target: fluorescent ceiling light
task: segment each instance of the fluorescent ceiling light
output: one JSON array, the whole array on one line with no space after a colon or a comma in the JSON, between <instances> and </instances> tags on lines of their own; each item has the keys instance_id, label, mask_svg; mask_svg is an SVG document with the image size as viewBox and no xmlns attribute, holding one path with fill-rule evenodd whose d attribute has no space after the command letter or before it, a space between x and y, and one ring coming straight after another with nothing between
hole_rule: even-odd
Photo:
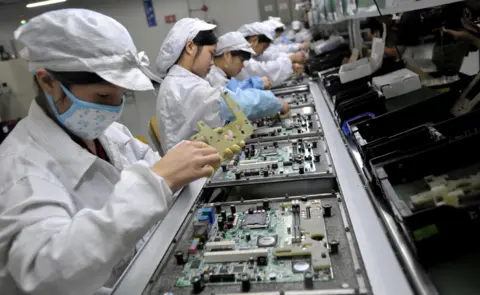
<instances>
[{"instance_id":1,"label":"fluorescent ceiling light","mask_svg":"<svg viewBox=\"0 0 480 295\"><path fill-rule=\"evenodd\" d=\"M42 6L54 4L59 3L66 2L66 0L48 0L46 1L42 1L38 2L30 3L25 6L28 8L32 8Z\"/></svg>"}]
</instances>

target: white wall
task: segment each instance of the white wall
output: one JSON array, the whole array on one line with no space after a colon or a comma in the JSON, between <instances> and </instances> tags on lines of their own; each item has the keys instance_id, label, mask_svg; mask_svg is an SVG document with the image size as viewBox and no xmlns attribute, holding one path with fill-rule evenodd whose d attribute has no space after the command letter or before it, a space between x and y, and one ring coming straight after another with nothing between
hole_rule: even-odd
<instances>
[{"instance_id":1,"label":"white wall","mask_svg":"<svg viewBox=\"0 0 480 295\"><path fill-rule=\"evenodd\" d=\"M218 26L217 33L222 34L235 30L245 23L259 20L258 0L188 0L162 0L153 0L154 8L158 26L149 28L146 21L142 0L69 0L64 3L31 9L25 8L25 3L0 6L0 43L9 46L9 40L13 39L13 31L18 27L20 16L23 15L27 20L37 15L50 10L66 8L87 8L108 15L122 23L129 31L139 51L145 51L149 57L152 70L155 70L155 62L158 51L165 37L174 24L165 24L164 17L175 13L177 20L189 16L188 4L193 9L199 8L205 3L209 9L207 13L199 12L193 12L191 17L197 17L209 21L214 19ZM156 96L152 93L136 93L134 103L127 103L121 122L128 126L134 135L141 135L147 137L148 120L155 114ZM25 115L27 109L18 111Z\"/></svg>"}]
</instances>

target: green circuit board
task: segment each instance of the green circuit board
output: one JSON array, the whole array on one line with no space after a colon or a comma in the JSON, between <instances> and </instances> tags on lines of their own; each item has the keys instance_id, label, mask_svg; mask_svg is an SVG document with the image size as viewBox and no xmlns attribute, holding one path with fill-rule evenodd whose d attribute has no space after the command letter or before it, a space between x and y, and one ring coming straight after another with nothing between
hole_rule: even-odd
<instances>
[{"instance_id":1,"label":"green circuit board","mask_svg":"<svg viewBox=\"0 0 480 295\"><path fill-rule=\"evenodd\" d=\"M206 258L208 250L203 249L194 254L189 254L188 259L176 283L177 287L186 287L191 286L191 279L195 276L201 276L206 284L240 284L242 275L248 274L252 283L277 283L300 282L304 280L304 271L311 271L314 275L314 281L325 281L333 278L327 244L326 230L320 200L299 203L297 212L294 211L291 203L275 203L267 210L255 210L253 214L247 209L236 212L235 224L232 228L221 231L216 223L211 229L208 236L208 242L222 241L234 241L235 245L233 251L241 251L263 248L266 253L266 262L259 265L259 261L232 261L207 263ZM254 223L261 228L249 228L248 223L253 219L258 218ZM284 255L290 250L290 254ZM216 214L217 220L220 215Z\"/></svg>"},{"instance_id":2,"label":"green circuit board","mask_svg":"<svg viewBox=\"0 0 480 295\"><path fill-rule=\"evenodd\" d=\"M212 179L212 182L221 181L232 181L250 179L265 179L307 175L315 173L328 173L328 162L324 152L326 148L323 141L319 138L307 138L303 139L296 139L288 141L269 142L253 144L248 144L240 154L236 155L233 160L222 163L222 169L218 169Z\"/></svg>"}]
</instances>

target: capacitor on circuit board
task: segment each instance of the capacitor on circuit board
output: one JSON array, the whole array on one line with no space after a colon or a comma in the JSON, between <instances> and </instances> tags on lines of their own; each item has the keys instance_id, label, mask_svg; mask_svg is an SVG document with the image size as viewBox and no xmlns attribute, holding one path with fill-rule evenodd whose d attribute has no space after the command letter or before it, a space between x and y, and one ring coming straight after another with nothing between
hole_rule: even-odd
<instances>
[{"instance_id":1,"label":"capacitor on circuit board","mask_svg":"<svg viewBox=\"0 0 480 295\"><path fill-rule=\"evenodd\" d=\"M231 215L232 213L232 215L236 213L236 209L235 205L230 205Z\"/></svg>"},{"instance_id":2,"label":"capacitor on circuit board","mask_svg":"<svg viewBox=\"0 0 480 295\"><path fill-rule=\"evenodd\" d=\"M223 220L227 220L227 218L226 211L224 210L221 211L221 216Z\"/></svg>"}]
</instances>

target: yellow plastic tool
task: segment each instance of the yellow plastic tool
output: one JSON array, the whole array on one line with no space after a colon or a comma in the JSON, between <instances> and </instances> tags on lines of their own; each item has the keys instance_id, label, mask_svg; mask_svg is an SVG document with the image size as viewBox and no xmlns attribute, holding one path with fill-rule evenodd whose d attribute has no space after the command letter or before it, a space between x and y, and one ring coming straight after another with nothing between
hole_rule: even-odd
<instances>
[{"instance_id":1,"label":"yellow plastic tool","mask_svg":"<svg viewBox=\"0 0 480 295\"><path fill-rule=\"evenodd\" d=\"M201 121L197 123L198 133L190 137L190 141L202 141L215 148L223 159L232 159L234 155L240 152L245 145L245 139L251 136L254 131L254 127L243 112L239 106L227 92L221 94L228 107L235 117L235 121L232 122L225 126L214 129L208 126L205 122Z\"/></svg>"}]
</instances>

